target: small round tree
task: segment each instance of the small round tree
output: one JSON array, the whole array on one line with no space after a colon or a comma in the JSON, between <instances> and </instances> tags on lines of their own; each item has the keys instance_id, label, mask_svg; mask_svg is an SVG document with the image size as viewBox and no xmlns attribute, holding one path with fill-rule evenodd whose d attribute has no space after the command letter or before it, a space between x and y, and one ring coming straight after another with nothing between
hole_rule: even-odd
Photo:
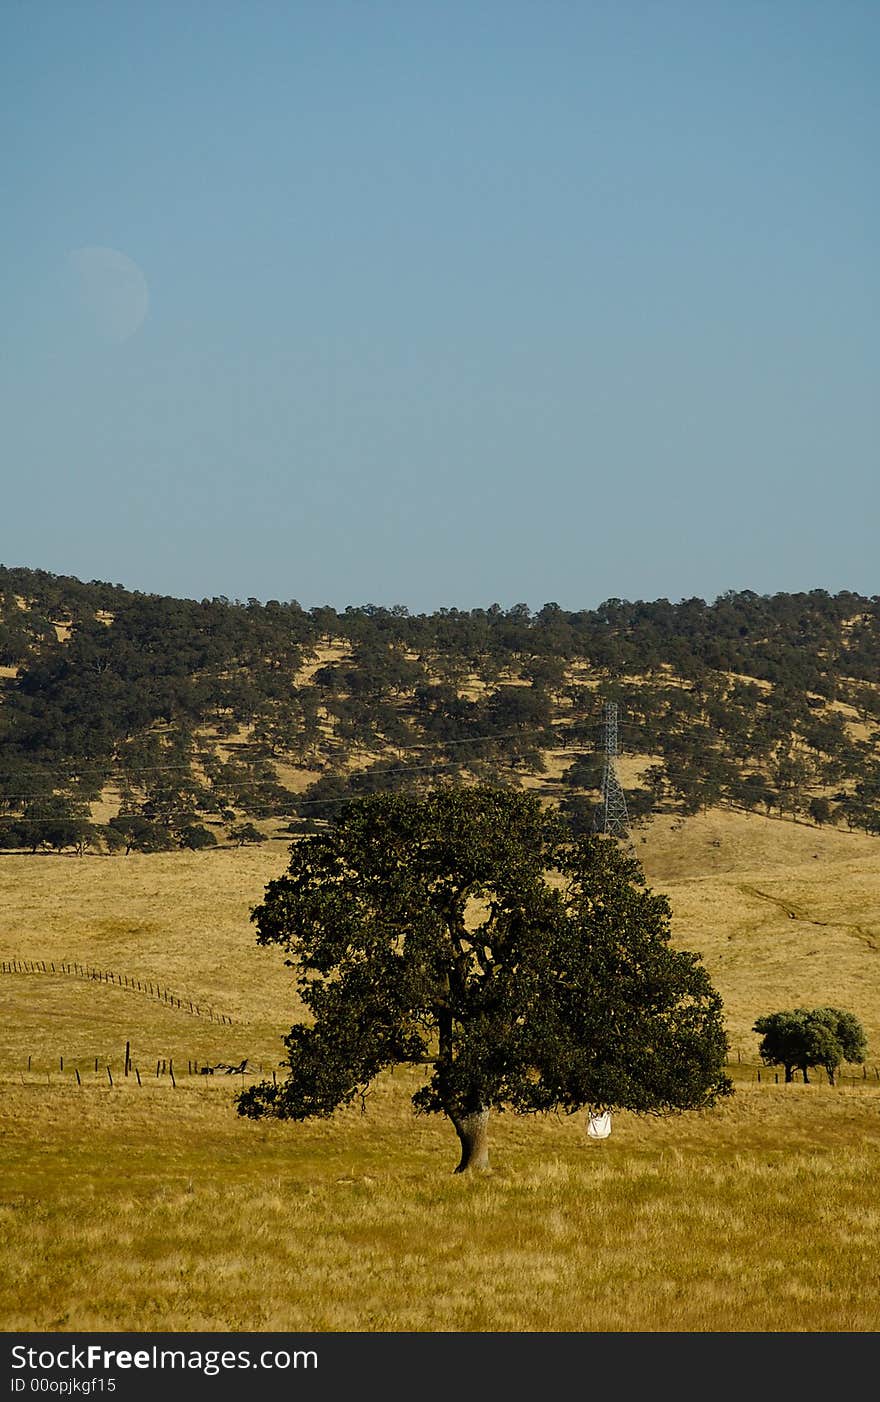
<instances>
[{"instance_id":1,"label":"small round tree","mask_svg":"<svg viewBox=\"0 0 880 1402\"><path fill-rule=\"evenodd\" d=\"M288 954L310 1022L294 1026L286 1039L290 1072L283 1084L257 1083L237 1096L238 1113L253 1117L269 1114L301 1120L330 1114L358 1094L384 1068L400 1062L429 1063L432 1073L413 1099L417 1111L446 1113L462 1146L458 1171L487 1166L489 1111L507 1107L522 1113L594 1107L652 1113L707 1107L732 1089L723 1071L727 1046L719 999L696 955L671 948L668 901L646 889L640 866L605 837L574 837L534 796L490 788L440 790L426 798L380 795L345 806L333 827L293 843L287 873L267 886L263 902L252 911L260 945L279 944Z\"/></svg>"},{"instance_id":2,"label":"small round tree","mask_svg":"<svg viewBox=\"0 0 880 1402\"><path fill-rule=\"evenodd\" d=\"M822 1007L811 1010L801 1008L764 1015L756 1020L752 1029L762 1035L758 1053L766 1065L783 1065L786 1083L792 1082L795 1068L800 1070L805 1083L809 1082L808 1069L820 1066L825 1069L830 1084L834 1084L837 1071L843 1062L862 1064L867 1052L867 1041L861 1024L854 1014L837 1008Z\"/></svg>"},{"instance_id":3,"label":"small round tree","mask_svg":"<svg viewBox=\"0 0 880 1402\"><path fill-rule=\"evenodd\" d=\"M250 821L230 827L228 836L240 847L246 844L262 844L269 839Z\"/></svg>"}]
</instances>

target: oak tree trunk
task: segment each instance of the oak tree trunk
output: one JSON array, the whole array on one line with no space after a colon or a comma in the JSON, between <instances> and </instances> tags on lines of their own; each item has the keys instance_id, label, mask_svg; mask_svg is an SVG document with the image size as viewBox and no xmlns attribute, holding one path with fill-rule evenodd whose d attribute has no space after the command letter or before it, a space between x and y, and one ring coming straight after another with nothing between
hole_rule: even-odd
<instances>
[{"instance_id":1,"label":"oak tree trunk","mask_svg":"<svg viewBox=\"0 0 880 1402\"><path fill-rule=\"evenodd\" d=\"M484 1107L468 1114L450 1113L461 1147L461 1158L455 1172L459 1173L475 1169L487 1169L489 1165L488 1152L488 1135L489 1109Z\"/></svg>"}]
</instances>

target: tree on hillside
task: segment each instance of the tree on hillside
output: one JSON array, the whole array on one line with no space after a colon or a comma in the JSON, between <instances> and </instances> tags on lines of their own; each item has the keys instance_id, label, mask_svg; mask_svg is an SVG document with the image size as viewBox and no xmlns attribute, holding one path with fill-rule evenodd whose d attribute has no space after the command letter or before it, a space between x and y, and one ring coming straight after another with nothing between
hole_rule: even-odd
<instances>
[{"instance_id":1,"label":"tree on hillside","mask_svg":"<svg viewBox=\"0 0 880 1402\"><path fill-rule=\"evenodd\" d=\"M599 802L585 794L573 793L567 795L561 800L558 810L560 818L566 823L571 833L575 835L588 835L596 833L599 829L602 808Z\"/></svg>"},{"instance_id":2,"label":"tree on hillside","mask_svg":"<svg viewBox=\"0 0 880 1402\"><path fill-rule=\"evenodd\" d=\"M808 1082L808 1066L817 1064L811 1058L813 1051L813 1044L806 1020L808 1015L804 1008L790 1011L779 1011L759 1017L753 1025L753 1030L763 1036L758 1050L762 1061L767 1065L783 1065L786 1084L793 1080L795 1067L802 1070L804 1081Z\"/></svg>"},{"instance_id":3,"label":"tree on hillside","mask_svg":"<svg viewBox=\"0 0 880 1402\"><path fill-rule=\"evenodd\" d=\"M832 810L830 801L824 794L811 798L808 808L809 816L818 827L832 820Z\"/></svg>"},{"instance_id":4,"label":"tree on hillside","mask_svg":"<svg viewBox=\"0 0 880 1402\"><path fill-rule=\"evenodd\" d=\"M126 856L132 851L143 853L151 853L172 850L175 844L172 834L166 826L138 813L122 812L109 820L107 826L111 834L115 833L117 840L110 836L111 850L120 850L124 847Z\"/></svg>"},{"instance_id":5,"label":"tree on hillside","mask_svg":"<svg viewBox=\"0 0 880 1402\"><path fill-rule=\"evenodd\" d=\"M836 1071L843 1062L860 1065L865 1062L868 1050L866 1034L860 1021L853 1013L833 1007L824 1007L813 1010L813 1017L828 1028L833 1043L823 1063L832 1085Z\"/></svg>"},{"instance_id":6,"label":"tree on hillside","mask_svg":"<svg viewBox=\"0 0 880 1402\"><path fill-rule=\"evenodd\" d=\"M783 1065L786 1083L792 1082L795 1068L801 1070L804 1082L809 1083L808 1069L820 1066L824 1068L832 1086L838 1069L843 1062L862 1064L865 1059L867 1044L863 1028L854 1014L833 1007L822 1007L811 1010L800 1008L788 1011L781 1011L759 1017L753 1025L753 1030L763 1035L758 1052L766 1065Z\"/></svg>"},{"instance_id":7,"label":"tree on hillside","mask_svg":"<svg viewBox=\"0 0 880 1402\"><path fill-rule=\"evenodd\" d=\"M263 902L251 912L261 945L277 944L287 951L310 1022L294 1026L286 1039L289 1071L284 1084L257 1083L237 1096L238 1113L254 1118L266 1114L298 1120L328 1115L363 1091L382 1069L397 1063L430 1063L430 1077L413 1098L416 1111L447 1114L462 1146L457 1172L488 1165L487 1125L491 1109L528 1113L598 1107L651 1114L709 1106L732 1089L723 1071L726 1048L720 1001L696 955L670 948L668 901L646 889L640 866L604 837L572 837L557 817L546 814L535 795L482 787L438 790L424 798L386 794L350 803L338 813L333 827L293 843L287 873L267 885Z\"/></svg>"},{"instance_id":8,"label":"tree on hillside","mask_svg":"<svg viewBox=\"0 0 880 1402\"><path fill-rule=\"evenodd\" d=\"M201 824L193 822L183 825L177 833L179 846L193 851L198 851L217 846L217 838L214 832Z\"/></svg>"},{"instance_id":9,"label":"tree on hillside","mask_svg":"<svg viewBox=\"0 0 880 1402\"><path fill-rule=\"evenodd\" d=\"M9 815L15 827L10 845L13 845L16 833L20 839L20 846L27 846L34 854L40 847L60 851L70 847L79 855L96 842L98 835L90 820L88 804L78 800L63 792L48 791L22 801L22 815Z\"/></svg>"},{"instance_id":10,"label":"tree on hillside","mask_svg":"<svg viewBox=\"0 0 880 1402\"><path fill-rule=\"evenodd\" d=\"M69 847L78 855L82 856L88 848L98 844L100 837L100 829L84 817L60 816L52 820L45 820L40 827L40 845L60 852Z\"/></svg>"},{"instance_id":11,"label":"tree on hillside","mask_svg":"<svg viewBox=\"0 0 880 1402\"><path fill-rule=\"evenodd\" d=\"M247 822L230 827L228 836L240 847L246 844L262 844L268 840L265 834L260 831L253 823Z\"/></svg>"}]
</instances>

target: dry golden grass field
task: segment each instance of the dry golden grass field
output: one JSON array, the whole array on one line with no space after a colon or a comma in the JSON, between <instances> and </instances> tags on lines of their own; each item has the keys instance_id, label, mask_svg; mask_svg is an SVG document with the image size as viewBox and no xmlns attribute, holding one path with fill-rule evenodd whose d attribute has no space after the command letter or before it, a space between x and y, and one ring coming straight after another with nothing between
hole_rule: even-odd
<instances>
[{"instance_id":1,"label":"dry golden grass field","mask_svg":"<svg viewBox=\"0 0 880 1402\"><path fill-rule=\"evenodd\" d=\"M724 1001L736 1094L715 1110L665 1119L617 1115L609 1140L588 1141L583 1118L493 1116L489 1174L454 1176L458 1144L445 1120L413 1116L409 1102L418 1075L408 1069L384 1075L360 1106L305 1125L243 1121L233 1112L232 1093L254 1073L269 1076L282 1055L281 1036L298 1014L279 951L258 949L247 913L287 860L285 843L166 856L1 856L0 861L0 959L45 963L48 971L0 974L0 1154L0 1328L6 1331L876 1331L880 1326L880 1078L880 843L864 836L715 811L683 823L666 816L635 835L650 887L670 896L675 943L700 953ZM758 1063L754 1018L780 1007L823 1002L852 1009L865 1025L870 1047L866 1073L785 1086ZM246 1075L199 1075L200 1066L248 1058ZM62 963L112 973L122 984L60 972ZM125 1043L130 1043L132 1070L124 1076Z\"/></svg>"}]
</instances>

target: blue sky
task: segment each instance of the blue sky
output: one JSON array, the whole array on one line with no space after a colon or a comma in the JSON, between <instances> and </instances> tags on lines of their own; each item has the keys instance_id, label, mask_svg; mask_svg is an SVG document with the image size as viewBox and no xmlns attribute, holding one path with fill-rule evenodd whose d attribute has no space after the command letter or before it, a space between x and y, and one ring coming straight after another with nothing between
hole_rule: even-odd
<instances>
[{"instance_id":1,"label":"blue sky","mask_svg":"<svg viewBox=\"0 0 880 1402\"><path fill-rule=\"evenodd\" d=\"M581 0L358 0L6 2L0 9L0 248L2 475L0 561L181 596L298 599L303 605L404 604L413 611L550 602L587 609L607 598L713 597L728 589L878 592L878 326L880 6L872 1Z\"/></svg>"}]
</instances>

